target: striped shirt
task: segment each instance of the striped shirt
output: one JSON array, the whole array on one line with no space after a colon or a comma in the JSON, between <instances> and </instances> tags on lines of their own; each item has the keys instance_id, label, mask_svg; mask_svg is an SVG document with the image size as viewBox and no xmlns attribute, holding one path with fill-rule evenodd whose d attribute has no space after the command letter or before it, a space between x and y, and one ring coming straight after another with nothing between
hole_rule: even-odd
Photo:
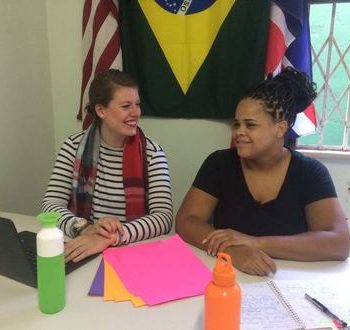
<instances>
[{"instance_id":1,"label":"striped shirt","mask_svg":"<svg viewBox=\"0 0 350 330\"><path fill-rule=\"evenodd\" d=\"M122 239L126 244L158 236L167 233L171 230L173 217L172 210L172 200L170 179L167 160L165 154L160 146L146 137L146 150L148 169L148 202L149 214L135 220L127 222L125 215L125 198L122 173L123 148L113 148L101 142L94 193L93 193L91 217L95 223L101 217L110 216L117 217L123 225L125 234ZM76 152L84 132L80 132L69 137L64 143L58 154L42 205L43 212L55 211L60 212L62 216L59 221L59 226L67 236L73 237L72 225L76 220L74 214L67 209L72 190L72 178Z\"/></svg>"}]
</instances>

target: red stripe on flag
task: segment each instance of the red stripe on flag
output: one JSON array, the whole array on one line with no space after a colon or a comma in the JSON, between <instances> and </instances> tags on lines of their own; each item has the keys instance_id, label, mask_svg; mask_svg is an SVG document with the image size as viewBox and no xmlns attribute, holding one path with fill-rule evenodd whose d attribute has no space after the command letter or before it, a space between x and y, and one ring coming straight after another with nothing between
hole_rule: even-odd
<instances>
[{"instance_id":1,"label":"red stripe on flag","mask_svg":"<svg viewBox=\"0 0 350 330\"><path fill-rule=\"evenodd\" d=\"M305 115L309 118L311 122L315 124L315 127L317 122L316 115L316 111L314 103L311 103L306 109L304 112Z\"/></svg>"},{"instance_id":2,"label":"red stripe on flag","mask_svg":"<svg viewBox=\"0 0 350 330\"><path fill-rule=\"evenodd\" d=\"M88 21L90 16L92 4L92 0L86 0L84 4L83 13L83 17L82 34L84 35Z\"/></svg>"},{"instance_id":3,"label":"red stripe on flag","mask_svg":"<svg viewBox=\"0 0 350 330\"><path fill-rule=\"evenodd\" d=\"M112 14L117 21L119 26L119 17L117 8L113 1L110 1L109 4L109 9Z\"/></svg>"},{"instance_id":4,"label":"red stripe on flag","mask_svg":"<svg viewBox=\"0 0 350 330\"><path fill-rule=\"evenodd\" d=\"M119 29L118 29L110 40L107 45L100 57L96 66L95 73L101 72L106 70L110 68L113 63L114 59L113 53L120 47L120 40Z\"/></svg>"},{"instance_id":5,"label":"red stripe on flag","mask_svg":"<svg viewBox=\"0 0 350 330\"><path fill-rule=\"evenodd\" d=\"M92 76L100 72L109 69L113 64L116 68L121 69L121 62L115 61L120 52L119 17L118 8L116 4L116 0L85 0L83 12L82 31L83 29L83 43L87 44L84 49L88 50L83 59L82 77L81 88L80 105L77 117L80 121L84 119L83 109L86 102L86 96ZM111 26L106 26L107 22ZM98 38L98 44L95 43ZM106 31L102 30L106 27Z\"/></svg>"},{"instance_id":6,"label":"red stripe on flag","mask_svg":"<svg viewBox=\"0 0 350 330\"><path fill-rule=\"evenodd\" d=\"M81 91L80 106L79 112L77 117L80 121L82 118L84 104L83 103L83 94L87 86L87 84L90 79L92 73L93 61L93 53L97 34L99 31L104 21L108 15L108 11L105 5L103 0L99 2L99 3L96 9L95 14L93 18L93 27L92 42L89 49L87 56L84 62L83 69L83 74Z\"/></svg>"},{"instance_id":7,"label":"red stripe on flag","mask_svg":"<svg viewBox=\"0 0 350 330\"><path fill-rule=\"evenodd\" d=\"M269 28L269 32L267 50L266 60L265 67L265 72L267 73L274 72L280 64L285 53L287 48L285 44L284 36L282 32L278 26L274 22L270 22Z\"/></svg>"},{"instance_id":8,"label":"red stripe on flag","mask_svg":"<svg viewBox=\"0 0 350 330\"><path fill-rule=\"evenodd\" d=\"M84 70L83 74L86 75L87 80L84 82L86 83L90 77L92 69L94 46L95 48L96 37L102 25L109 13L106 7L105 6L103 1L102 1L98 4L93 20L93 29L92 42L86 59L84 65ZM85 85L84 87L86 87L86 84Z\"/></svg>"},{"instance_id":9,"label":"red stripe on flag","mask_svg":"<svg viewBox=\"0 0 350 330\"><path fill-rule=\"evenodd\" d=\"M291 0L279 0L275 2L271 0L270 23L270 29L269 31L265 67L265 74L271 73L276 74L284 67L283 62L295 67L298 62L288 55L288 47L292 45L296 37L297 39L302 31L303 25L300 26L300 31L293 35L289 28L288 20L292 14L295 18L299 20L301 24L309 24L304 22L303 17L298 15L303 14L298 11L300 4L305 4L304 0L294 0L293 7L285 6ZM295 129L294 132L299 136L310 133L310 125L309 120L316 129L316 113L314 104L312 104L303 112L306 116L301 116L298 114L299 119L299 115L302 121L306 120L305 125L298 125L298 133ZM301 57L305 55L305 48L300 48L297 56ZM294 9L287 15L285 15L284 8ZM290 24L295 23L295 20L289 21ZM307 73L311 72L311 68L309 68ZM291 31L296 31L295 26Z\"/></svg>"}]
</instances>

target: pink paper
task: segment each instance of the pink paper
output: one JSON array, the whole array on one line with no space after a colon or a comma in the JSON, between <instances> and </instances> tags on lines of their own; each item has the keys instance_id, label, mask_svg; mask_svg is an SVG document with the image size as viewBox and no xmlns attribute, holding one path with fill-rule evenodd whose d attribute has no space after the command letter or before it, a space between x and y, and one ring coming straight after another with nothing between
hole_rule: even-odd
<instances>
[{"instance_id":1,"label":"pink paper","mask_svg":"<svg viewBox=\"0 0 350 330\"><path fill-rule=\"evenodd\" d=\"M111 248L104 251L104 257L113 267L128 290L133 294L142 298L146 304L153 305L186 297L194 296L203 294L207 285L211 279L211 272L207 266L196 256L182 239L177 234L165 240L125 247L115 248Z\"/></svg>"}]
</instances>

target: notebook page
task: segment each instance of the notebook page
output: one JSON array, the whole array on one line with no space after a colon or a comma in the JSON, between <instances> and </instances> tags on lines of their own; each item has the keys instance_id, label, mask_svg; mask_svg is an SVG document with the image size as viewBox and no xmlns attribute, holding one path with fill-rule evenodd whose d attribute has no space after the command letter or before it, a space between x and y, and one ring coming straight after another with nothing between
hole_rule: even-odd
<instances>
[{"instance_id":1,"label":"notebook page","mask_svg":"<svg viewBox=\"0 0 350 330\"><path fill-rule=\"evenodd\" d=\"M331 282L327 280L296 280L274 281L283 295L290 303L295 311L303 321L305 324L307 329L318 329L323 328L336 329L331 319L319 310L304 298L305 292L322 303L338 316L349 324L350 320L350 304L346 297L347 297L350 291L350 286L349 281L332 278Z\"/></svg>"},{"instance_id":2,"label":"notebook page","mask_svg":"<svg viewBox=\"0 0 350 330\"><path fill-rule=\"evenodd\" d=\"M241 330L282 330L280 329L288 330L301 329L295 322L291 315L280 301L272 290L268 285L267 282L260 282L258 283L244 283L240 284L242 291L242 301L241 324Z\"/></svg>"}]
</instances>

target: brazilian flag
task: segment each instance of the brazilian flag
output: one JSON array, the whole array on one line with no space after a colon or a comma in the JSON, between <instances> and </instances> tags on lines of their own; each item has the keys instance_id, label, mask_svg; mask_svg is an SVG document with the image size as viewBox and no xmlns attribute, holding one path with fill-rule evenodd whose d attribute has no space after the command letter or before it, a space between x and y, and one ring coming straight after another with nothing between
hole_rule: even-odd
<instances>
[{"instance_id":1,"label":"brazilian flag","mask_svg":"<svg viewBox=\"0 0 350 330\"><path fill-rule=\"evenodd\" d=\"M176 118L232 118L237 102L246 90L264 78L264 68L270 4L270 0L119 0L121 37L124 70L139 81L143 115Z\"/></svg>"}]
</instances>

